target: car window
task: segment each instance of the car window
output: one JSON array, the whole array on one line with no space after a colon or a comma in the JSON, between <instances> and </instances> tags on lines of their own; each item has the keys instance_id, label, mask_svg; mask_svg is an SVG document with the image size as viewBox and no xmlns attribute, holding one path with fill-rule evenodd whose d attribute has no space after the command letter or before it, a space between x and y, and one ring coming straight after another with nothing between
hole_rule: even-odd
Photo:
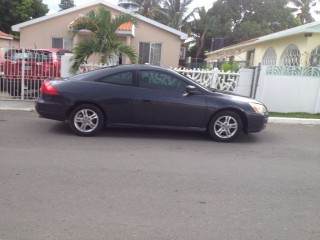
<instances>
[{"instance_id":1,"label":"car window","mask_svg":"<svg viewBox=\"0 0 320 240\"><path fill-rule=\"evenodd\" d=\"M100 82L112 84L123 85L132 85L133 83L133 75L131 71L130 72L126 72L118 73L104 77L98 80Z\"/></svg>"},{"instance_id":2,"label":"car window","mask_svg":"<svg viewBox=\"0 0 320 240\"><path fill-rule=\"evenodd\" d=\"M156 89L160 90L173 91L184 92L188 84L186 82L179 78L173 75L159 71L145 71L141 70L143 71L139 71L139 86L145 88Z\"/></svg>"}]
</instances>

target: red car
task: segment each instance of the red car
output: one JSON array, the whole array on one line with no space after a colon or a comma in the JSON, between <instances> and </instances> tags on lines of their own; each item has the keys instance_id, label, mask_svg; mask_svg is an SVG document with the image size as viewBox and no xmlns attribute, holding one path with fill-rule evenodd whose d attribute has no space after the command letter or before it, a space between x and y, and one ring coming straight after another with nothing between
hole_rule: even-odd
<instances>
[{"instance_id":1,"label":"red car","mask_svg":"<svg viewBox=\"0 0 320 240\"><path fill-rule=\"evenodd\" d=\"M8 60L12 59L14 54L15 54L15 49L8 47L0 47L0 91L6 91L5 85L4 70L4 65L6 60Z\"/></svg>"},{"instance_id":2,"label":"red car","mask_svg":"<svg viewBox=\"0 0 320 240\"><path fill-rule=\"evenodd\" d=\"M4 66L4 75L7 82L7 89L9 93L13 96L20 96L21 92L22 80L24 74L24 85L25 89L32 90L39 90L41 84L44 79L52 78L56 78L61 76L61 56L70 51L63 49L30 49L22 50L20 49L15 51L14 57L10 60L6 60Z\"/></svg>"}]
</instances>

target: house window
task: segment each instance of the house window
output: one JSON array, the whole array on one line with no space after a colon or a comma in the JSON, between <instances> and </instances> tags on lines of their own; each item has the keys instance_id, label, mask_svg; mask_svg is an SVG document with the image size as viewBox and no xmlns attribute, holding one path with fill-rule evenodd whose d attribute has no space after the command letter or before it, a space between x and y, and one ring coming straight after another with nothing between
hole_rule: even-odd
<instances>
[{"instance_id":1,"label":"house window","mask_svg":"<svg viewBox=\"0 0 320 240\"><path fill-rule=\"evenodd\" d=\"M276 65L276 61L277 57L275 50L273 47L269 47L266 51L263 57L262 61L262 65Z\"/></svg>"},{"instance_id":2,"label":"house window","mask_svg":"<svg viewBox=\"0 0 320 240\"><path fill-rule=\"evenodd\" d=\"M52 48L61 48L63 49L72 50L73 44L72 38L52 38Z\"/></svg>"},{"instance_id":3,"label":"house window","mask_svg":"<svg viewBox=\"0 0 320 240\"><path fill-rule=\"evenodd\" d=\"M300 51L296 45L292 44L286 48L282 54L281 58L280 59L280 65L283 66L299 66L300 64L301 55Z\"/></svg>"},{"instance_id":4,"label":"house window","mask_svg":"<svg viewBox=\"0 0 320 240\"><path fill-rule=\"evenodd\" d=\"M310 66L315 67L319 67L320 65L320 44L319 46L312 50L310 57Z\"/></svg>"},{"instance_id":5,"label":"house window","mask_svg":"<svg viewBox=\"0 0 320 240\"><path fill-rule=\"evenodd\" d=\"M139 63L142 64L149 63L147 64L153 65L160 66L161 58L161 52L162 44L160 43L154 43L144 42L140 42L139 45Z\"/></svg>"},{"instance_id":6,"label":"house window","mask_svg":"<svg viewBox=\"0 0 320 240\"><path fill-rule=\"evenodd\" d=\"M254 58L255 50L249 50L247 53L246 60L248 63L249 67L253 66L253 62Z\"/></svg>"}]
</instances>

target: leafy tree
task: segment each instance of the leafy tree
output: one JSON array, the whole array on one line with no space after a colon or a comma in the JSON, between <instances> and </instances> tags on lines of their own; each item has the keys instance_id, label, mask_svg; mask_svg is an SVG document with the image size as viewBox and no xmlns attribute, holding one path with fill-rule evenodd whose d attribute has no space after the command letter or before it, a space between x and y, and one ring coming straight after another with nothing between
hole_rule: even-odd
<instances>
[{"instance_id":1,"label":"leafy tree","mask_svg":"<svg viewBox=\"0 0 320 240\"><path fill-rule=\"evenodd\" d=\"M218 0L208 12L209 15L213 18L212 22L214 27L213 36L216 36L228 38L230 43L238 43L244 41L263 35L287 29L298 25L299 23L292 14L292 10L287 5L287 0L267 0L269 1L261 0Z\"/></svg>"},{"instance_id":2,"label":"leafy tree","mask_svg":"<svg viewBox=\"0 0 320 240\"><path fill-rule=\"evenodd\" d=\"M0 30L11 34L11 26L22 22L43 16L49 11L48 6L41 1L43 0L0 0Z\"/></svg>"},{"instance_id":3,"label":"leafy tree","mask_svg":"<svg viewBox=\"0 0 320 240\"><path fill-rule=\"evenodd\" d=\"M73 0L61 0L60 4L59 5L60 9L59 11L65 10L70 8L75 7L75 5Z\"/></svg>"},{"instance_id":4,"label":"leafy tree","mask_svg":"<svg viewBox=\"0 0 320 240\"><path fill-rule=\"evenodd\" d=\"M75 72L79 69L80 64L84 62L92 55L96 53L100 55L100 63L106 64L111 57L115 54L119 56L123 55L128 57L132 63L135 63L137 59L136 53L133 47L126 44L120 41L116 33L117 29L123 24L130 21L136 24L136 19L133 15L127 14L120 14L114 18L109 10L101 6L97 11L92 11L77 20L75 24L70 31L74 37L80 30L88 30L91 32L91 36L78 42L73 50L75 56L72 65L72 71Z\"/></svg>"},{"instance_id":5,"label":"leafy tree","mask_svg":"<svg viewBox=\"0 0 320 240\"><path fill-rule=\"evenodd\" d=\"M231 38L231 42L240 42L260 36L276 32L297 26L299 22L292 14L291 9L286 5L286 1L272 0L267 1L263 1L257 6L253 9L254 13L247 14L242 18L241 22L234 27Z\"/></svg>"},{"instance_id":6,"label":"leafy tree","mask_svg":"<svg viewBox=\"0 0 320 240\"><path fill-rule=\"evenodd\" d=\"M317 5L320 1L318 0L293 0L289 1L294 5L293 11L298 12L297 15L303 25L304 24L309 23L314 21L314 19L311 14L311 8L316 7ZM320 11L316 11L314 12L319 15Z\"/></svg>"}]
</instances>

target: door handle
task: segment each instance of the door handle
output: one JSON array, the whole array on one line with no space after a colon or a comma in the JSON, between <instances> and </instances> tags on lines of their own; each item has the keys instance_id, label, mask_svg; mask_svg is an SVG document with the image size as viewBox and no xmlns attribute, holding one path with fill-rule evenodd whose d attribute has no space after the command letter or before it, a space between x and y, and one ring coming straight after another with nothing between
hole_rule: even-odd
<instances>
[{"instance_id":1,"label":"door handle","mask_svg":"<svg viewBox=\"0 0 320 240\"><path fill-rule=\"evenodd\" d=\"M149 103L151 103L151 100L143 99L142 98L142 102Z\"/></svg>"}]
</instances>

